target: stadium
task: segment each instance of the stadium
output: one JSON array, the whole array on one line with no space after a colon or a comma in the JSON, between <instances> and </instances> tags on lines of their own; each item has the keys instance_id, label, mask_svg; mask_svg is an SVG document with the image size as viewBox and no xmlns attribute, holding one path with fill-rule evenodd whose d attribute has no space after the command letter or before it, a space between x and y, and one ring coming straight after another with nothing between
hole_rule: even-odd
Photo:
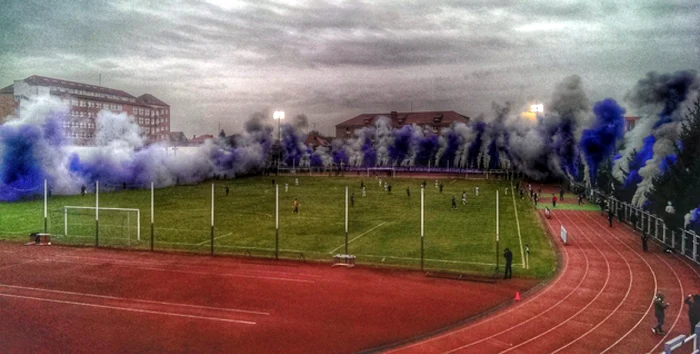
<instances>
[{"instance_id":1,"label":"stadium","mask_svg":"<svg viewBox=\"0 0 700 354\"><path fill-rule=\"evenodd\" d=\"M561 2L220 1L128 2L8 1L1 14L0 93L0 353L696 353L700 351L700 83L697 68L697 4L689 2Z\"/></svg>"}]
</instances>

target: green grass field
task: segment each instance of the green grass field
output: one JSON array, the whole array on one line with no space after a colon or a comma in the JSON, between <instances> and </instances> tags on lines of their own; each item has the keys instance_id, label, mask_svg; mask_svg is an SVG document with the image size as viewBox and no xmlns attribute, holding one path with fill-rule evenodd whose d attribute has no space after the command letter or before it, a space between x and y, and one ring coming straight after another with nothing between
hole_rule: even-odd
<instances>
[{"instance_id":1,"label":"green grass field","mask_svg":"<svg viewBox=\"0 0 700 354\"><path fill-rule=\"evenodd\" d=\"M301 252L306 258L330 260L334 254L345 252L344 209L346 184L355 197L355 206L349 208L348 252L356 256L358 263L386 264L416 268L420 266L420 179L393 179L391 195L383 190L376 178L364 178L368 196L362 197L359 178L298 176L299 186L295 185L295 177L281 176L276 178L279 188L279 248L281 257L294 258ZM503 265L502 250L507 246L514 254L514 275L541 278L552 275L556 266L556 256L530 202L502 194L506 187L511 188L507 181L463 180L443 178L444 190L442 194L434 186L434 180L428 180L425 196L425 225L424 248L425 268L486 274L493 273L496 261L495 227L495 192L500 189L500 243L499 262ZM209 253L211 245L211 183L215 183L215 254L243 254L247 251L256 256L272 257L275 247L275 187L271 182L274 177L256 177L224 181L210 181L199 185L170 187L155 190L155 248L159 250L180 250ZM137 240L135 213L100 210L99 244L105 246L146 249L150 247L150 190L133 190L106 192L109 186L103 186L99 197L100 207L140 208L141 241ZM48 230L56 243L91 245L95 243L94 209L71 209L68 213L68 233L65 237L64 206L95 206L95 193L82 196L54 196L49 199L49 215ZM31 201L0 204L0 236L25 241L29 233L43 230L43 198ZM530 246L529 269L522 269L521 244ZM292 212L293 199L298 197L301 205L298 215ZM461 192L467 191L468 201L466 206L461 205ZM450 208L453 194L457 200L457 210ZM475 186L480 186L480 196L475 196ZM224 194L226 184L230 189L229 195ZM411 196L407 197L406 188L410 188ZM290 186L286 193L284 183Z\"/></svg>"}]
</instances>

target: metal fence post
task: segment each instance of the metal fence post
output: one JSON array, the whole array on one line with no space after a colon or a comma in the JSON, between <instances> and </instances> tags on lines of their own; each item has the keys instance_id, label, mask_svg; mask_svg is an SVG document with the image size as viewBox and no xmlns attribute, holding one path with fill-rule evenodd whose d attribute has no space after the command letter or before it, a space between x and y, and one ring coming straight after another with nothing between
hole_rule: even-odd
<instances>
[{"instance_id":1,"label":"metal fence post","mask_svg":"<svg viewBox=\"0 0 700 354\"><path fill-rule=\"evenodd\" d=\"M685 231L682 231L681 238L681 246L682 254L686 255L686 242Z\"/></svg>"},{"instance_id":2,"label":"metal fence post","mask_svg":"<svg viewBox=\"0 0 700 354\"><path fill-rule=\"evenodd\" d=\"M693 238L693 252L692 250L693 261L696 261L697 259L697 235L694 234L694 233L690 233Z\"/></svg>"},{"instance_id":3,"label":"metal fence post","mask_svg":"<svg viewBox=\"0 0 700 354\"><path fill-rule=\"evenodd\" d=\"M672 248L676 249L675 244L676 239L675 236L675 230L672 230L671 233L671 240Z\"/></svg>"}]
</instances>

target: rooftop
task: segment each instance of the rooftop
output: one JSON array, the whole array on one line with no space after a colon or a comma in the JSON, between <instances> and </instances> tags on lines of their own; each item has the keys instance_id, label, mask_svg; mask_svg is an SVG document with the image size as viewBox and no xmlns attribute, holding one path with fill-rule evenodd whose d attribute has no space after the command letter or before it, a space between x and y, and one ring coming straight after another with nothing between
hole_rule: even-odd
<instances>
[{"instance_id":1,"label":"rooftop","mask_svg":"<svg viewBox=\"0 0 700 354\"><path fill-rule=\"evenodd\" d=\"M419 124L429 124L438 123L442 125L448 125L457 122L468 123L469 117L460 114L453 111L427 111L425 112L397 112L375 113L364 113L339 124L335 127L349 127L364 126L374 124L375 121L381 117L385 117L393 121L395 120L402 125Z\"/></svg>"}]
</instances>

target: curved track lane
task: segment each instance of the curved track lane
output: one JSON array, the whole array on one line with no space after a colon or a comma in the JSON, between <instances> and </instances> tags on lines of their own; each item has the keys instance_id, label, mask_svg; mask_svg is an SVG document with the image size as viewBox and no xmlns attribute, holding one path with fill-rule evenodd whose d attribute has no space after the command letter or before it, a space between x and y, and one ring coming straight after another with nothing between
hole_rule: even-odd
<instances>
[{"instance_id":1,"label":"curved track lane","mask_svg":"<svg viewBox=\"0 0 700 354\"><path fill-rule=\"evenodd\" d=\"M679 256L668 254L651 242L649 252L642 252L639 236L628 227L617 223L611 228L597 212L574 211L555 211L547 223L550 233L561 252L563 265L560 273L550 285L521 302L492 315L449 332L415 342L391 351L405 353L566 353L577 352L622 353L660 352L665 341L690 330L683 301L686 294L699 292L700 273L695 265ZM667 334L662 336L653 334L650 329L655 323L652 298L658 292L663 292L671 306L667 309L665 327ZM564 246L558 236L560 226L564 226L569 234L569 244Z\"/></svg>"}]
</instances>

